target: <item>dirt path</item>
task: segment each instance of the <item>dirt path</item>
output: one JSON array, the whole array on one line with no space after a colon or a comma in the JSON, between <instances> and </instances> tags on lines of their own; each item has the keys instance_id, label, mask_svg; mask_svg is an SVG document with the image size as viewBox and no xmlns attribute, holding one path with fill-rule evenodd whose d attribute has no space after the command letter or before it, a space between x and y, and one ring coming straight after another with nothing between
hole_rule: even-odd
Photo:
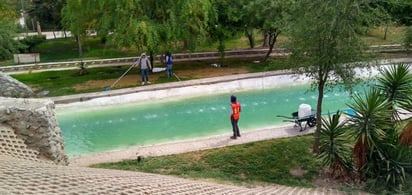
<instances>
[{"instance_id":1,"label":"dirt path","mask_svg":"<svg viewBox=\"0 0 412 195\"><path fill-rule=\"evenodd\" d=\"M205 78L222 76L227 75L239 74L248 73L247 68L239 67L241 68L230 68L226 67L222 68L209 67L205 68L200 68L189 70L179 70L174 72L179 78L183 80L192 79L198 79ZM95 80L89 81L80 85L76 85L75 88L77 90L83 90L91 88L104 88L112 85L117 79L109 79L105 80ZM129 74L124 77L116 84L116 88L121 88L134 86L141 85L140 75L134 74ZM149 73L150 80L154 85L162 76L165 80L165 72L163 71L158 73ZM178 79L175 78L170 78L173 81Z\"/></svg>"}]
</instances>

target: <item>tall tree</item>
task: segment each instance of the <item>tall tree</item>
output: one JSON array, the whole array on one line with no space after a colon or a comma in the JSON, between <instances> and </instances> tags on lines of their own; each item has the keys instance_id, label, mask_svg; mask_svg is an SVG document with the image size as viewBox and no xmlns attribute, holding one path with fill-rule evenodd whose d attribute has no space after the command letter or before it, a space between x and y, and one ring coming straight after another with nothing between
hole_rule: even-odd
<instances>
[{"instance_id":1,"label":"tall tree","mask_svg":"<svg viewBox=\"0 0 412 195\"><path fill-rule=\"evenodd\" d=\"M294 6L294 1L286 0L279 0L275 1L271 0L258 0L254 1L249 1L248 6L251 16L256 18L249 21L255 26L266 34L268 39L269 49L264 59L265 62L269 57L277 41L278 36L286 29L287 24L287 20L291 14L291 10L290 8Z\"/></svg>"},{"instance_id":2,"label":"tall tree","mask_svg":"<svg viewBox=\"0 0 412 195\"><path fill-rule=\"evenodd\" d=\"M61 22L61 11L65 2L65 0L32 0L32 5L29 9L28 12L29 16L35 20L35 21L39 21L41 25L41 28L45 30L60 30L62 27L60 20Z\"/></svg>"},{"instance_id":3,"label":"tall tree","mask_svg":"<svg viewBox=\"0 0 412 195\"><path fill-rule=\"evenodd\" d=\"M91 0L67 0L67 4L64 9L64 17L66 26L77 34L83 33L88 29L96 30L99 34L120 47L127 47L136 48L140 51L146 51L150 54L152 60L155 53L158 52L160 44L169 45L177 40L181 40L186 37L193 44L206 34L207 23L209 19L209 13L211 10L211 4L209 0L194 0L190 1L184 0L179 0L175 1L169 0L109 0L105 1Z\"/></svg>"},{"instance_id":4,"label":"tall tree","mask_svg":"<svg viewBox=\"0 0 412 195\"><path fill-rule=\"evenodd\" d=\"M409 26L412 25L412 14L411 16L412 10L412 1L408 0L386 0L384 1L377 1L376 3L383 6L383 7L391 16L398 24L403 25Z\"/></svg>"},{"instance_id":5,"label":"tall tree","mask_svg":"<svg viewBox=\"0 0 412 195\"><path fill-rule=\"evenodd\" d=\"M318 90L318 97L316 109L317 126L316 127L313 152L318 153L319 147L319 139L321 127L322 106L325 88L337 82L344 82L349 88L353 82L355 74L353 70L358 62L364 60L364 45L359 36L363 33L373 11L369 6L368 1L362 0L348 0L334 1L312 0L302 0L296 2L293 16L289 23L290 34L288 48L292 54L289 59L296 65L295 70L296 73L302 73L313 79L313 86Z\"/></svg>"},{"instance_id":6,"label":"tall tree","mask_svg":"<svg viewBox=\"0 0 412 195\"><path fill-rule=\"evenodd\" d=\"M91 30L95 29L96 25L96 17L99 12L99 9L91 9L91 3L98 3L92 0L88 1L76 0L67 0L66 4L62 10L62 23L65 29L70 31L75 36L78 47L79 54L80 58L83 54L82 43L82 37L86 35L88 31L86 30Z\"/></svg>"},{"instance_id":7,"label":"tall tree","mask_svg":"<svg viewBox=\"0 0 412 195\"><path fill-rule=\"evenodd\" d=\"M0 60L6 60L12 58L12 54L18 51L19 46L20 46L19 42L15 41L14 38L16 34L17 28L16 30L17 15L16 10L12 2L8 0L0 0Z\"/></svg>"}]
</instances>

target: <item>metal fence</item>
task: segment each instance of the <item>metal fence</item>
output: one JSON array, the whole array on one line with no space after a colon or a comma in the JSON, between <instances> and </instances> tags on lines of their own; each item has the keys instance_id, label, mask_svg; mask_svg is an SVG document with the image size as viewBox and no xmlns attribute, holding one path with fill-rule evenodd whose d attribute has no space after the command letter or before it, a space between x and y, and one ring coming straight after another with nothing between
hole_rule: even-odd
<instances>
[{"instance_id":1,"label":"metal fence","mask_svg":"<svg viewBox=\"0 0 412 195\"><path fill-rule=\"evenodd\" d=\"M77 69L83 67L89 68L130 65L138 60L140 58L137 56L135 57L116 58L108 59L85 60L75 61L61 62L39 63L18 65L6 66L0 66L0 71L10 74L18 74L32 72L36 72L50 70L58 70ZM183 53L173 54L173 61L177 62L182 61L205 60L213 60L220 59L220 52L200 52L198 53ZM244 50L233 50L225 52L225 58L263 58L267 53L269 49L246 49ZM394 52L406 50L400 45L382 45L380 46L371 46L369 51L376 52ZM271 57L278 56L286 56L289 54L286 50L281 48L277 48L272 51L270 55ZM157 55L154 62L162 64L163 55Z\"/></svg>"},{"instance_id":2,"label":"metal fence","mask_svg":"<svg viewBox=\"0 0 412 195\"><path fill-rule=\"evenodd\" d=\"M18 65L6 66L1 66L0 71L10 74L15 74L31 72L36 72L48 70L58 70L77 69L82 67L89 68L101 67L116 66L130 65L135 62L140 58L138 57L127 57L123 58L102 59L90 60L84 60L76 61L60 62L38 63ZM220 52L202 52L198 53L193 53L173 54L173 61L177 62L182 61L203 60L207 60L220 59ZM255 58L264 57L268 51L267 49L253 49L249 50L234 50L225 52L225 58ZM284 49L275 49L271 54L271 56L286 56L287 54ZM161 63L163 55L159 55L155 58L156 63Z\"/></svg>"}]
</instances>

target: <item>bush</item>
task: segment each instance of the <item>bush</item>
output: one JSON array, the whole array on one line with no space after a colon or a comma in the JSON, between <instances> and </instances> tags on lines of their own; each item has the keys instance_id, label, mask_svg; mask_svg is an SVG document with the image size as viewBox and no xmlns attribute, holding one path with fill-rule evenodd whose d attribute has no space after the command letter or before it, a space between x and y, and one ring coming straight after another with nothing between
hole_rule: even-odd
<instances>
[{"instance_id":1,"label":"bush","mask_svg":"<svg viewBox=\"0 0 412 195\"><path fill-rule=\"evenodd\" d=\"M412 50L412 27L407 27L409 28L406 28L404 37L403 42L403 46L409 51L411 48Z\"/></svg>"},{"instance_id":2,"label":"bush","mask_svg":"<svg viewBox=\"0 0 412 195\"><path fill-rule=\"evenodd\" d=\"M36 46L45 41L46 41L46 36L44 35L36 35L32 36L29 36L19 41L23 44L27 46L27 48L20 52L32 52L32 49Z\"/></svg>"}]
</instances>

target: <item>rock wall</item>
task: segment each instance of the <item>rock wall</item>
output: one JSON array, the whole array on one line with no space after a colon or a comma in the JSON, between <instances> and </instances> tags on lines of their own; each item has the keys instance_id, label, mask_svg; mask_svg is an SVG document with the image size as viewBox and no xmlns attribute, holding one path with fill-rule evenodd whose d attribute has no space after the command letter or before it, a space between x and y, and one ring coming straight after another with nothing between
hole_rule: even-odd
<instances>
[{"instance_id":1,"label":"rock wall","mask_svg":"<svg viewBox=\"0 0 412 195\"><path fill-rule=\"evenodd\" d=\"M29 97L33 97L34 95L33 91L27 86L17 80L2 72L0 72L0 96L5 97L25 98Z\"/></svg>"},{"instance_id":2,"label":"rock wall","mask_svg":"<svg viewBox=\"0 0 412 195\"><path fill-rule=\"evenodd\" d=\"M0 97L0 125L5 124L11 127L18 138L22 139L27 147L32 150L38 151L37 155L38 159L53 161L55 164L68 165L68 159L65 153L64 144L61 131L57 124L54 109L54 103L52 100L40 99L32 99L8 98ZM14 143L6 143L10 145Z\"/></svg>"}]
</instances>

